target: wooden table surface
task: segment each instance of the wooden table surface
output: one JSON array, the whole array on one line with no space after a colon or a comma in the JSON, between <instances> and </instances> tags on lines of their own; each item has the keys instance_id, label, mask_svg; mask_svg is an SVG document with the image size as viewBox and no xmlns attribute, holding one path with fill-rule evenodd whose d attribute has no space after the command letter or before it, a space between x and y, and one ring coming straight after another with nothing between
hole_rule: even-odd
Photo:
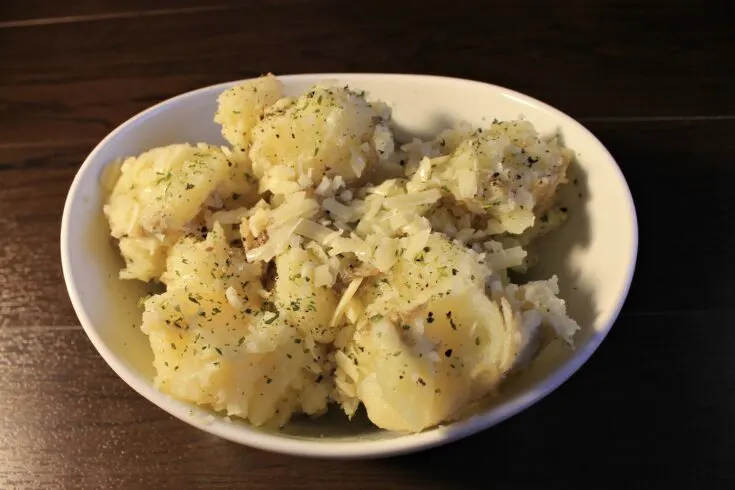
<instances>
[{"instance_id":1,"label":"wooden table surface","mask_svg":"<svg viewBox=\"0 0 735 490\"><path fill-rule=\"evenodd\" d=\"M270 0L263 2L208 2L204 0L1 0L0 5L0 488L316 488L529 488L536 484L573 488L645 488L657 484L675 488L735 488L735 89L735 29L730 8L725 3L678 0L559 1L548 7L529 0L428 3L389 1ZM207 435L171 417L136 394L110 370L85 336L70 305L62 279L58 238L63 201L76 170L92 147L113 128L142 109L181 92L214 83L253 76L268 71L278 74L340 71L429 73L471 78L507 86L540 98L579 119L606 144L619 162L633 192L641 223L639 263L629 299L609 338L580 371L544 401L499 426L455 444L409 456L373 461L342 462L300 459L250 449Z\"/></svg>"}]
</instances>

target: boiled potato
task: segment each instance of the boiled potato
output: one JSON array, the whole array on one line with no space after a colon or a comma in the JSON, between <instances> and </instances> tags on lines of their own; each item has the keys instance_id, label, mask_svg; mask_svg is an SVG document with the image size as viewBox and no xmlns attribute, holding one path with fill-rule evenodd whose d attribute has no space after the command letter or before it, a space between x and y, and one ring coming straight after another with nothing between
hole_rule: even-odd
<instances>
[{"instance_id":1,"label":"boiled potato","mask_svg":"<svg viewBox=\"0 0 735 490\"><path fill-rule=\"evenodd\" d=\"M295 326L305 334L313 336L317 341L325 343L333 341L337 330L335 326L331 326L330 322L340 297L332 289L324 286L316 287L314 277L314 270L322 264L312 253L300 247L292 247L275 259L277 274L275 289L274 302L282 318L287 322Z\"/></svg>"},{"instance_id":2,"label":"boiled potato","mask_svg":"<svg viewBox=\"0 0 735 490\"><path fill-rule=\"evenodd\" d=\"M177 144L151 150L123 162L118 179L104 209L110 225L112 237L119 238L125 236L137 237L163 233L181 231L200 211L204 202L228 175L228 160L219 148L203 144L196 146L186 144Z\"/></svg>"},{"instance_id":3,"label":"boiled potato","mask_svg":"<svg viewBox=\"0 0 735 490\"><path fill-rule=\"evenodd\" d=\"M225 153L228 159L228 175L216 189L216 193L221 200L224 208L228 209L244 207L251 207L261 199L258 193L258 182L252 172L252 166L248 156L247 152L237 149L230 150L226 148Z\"/></svg>"},{"instance_id":4,"label":"boiled potato","mask_svg":"<svg viewBox=\"0 0 735 490\"><path fill-rule=\"evenodd\" d=\"M356 398L364 404L371 421L380 427L391 430L416 432L440 423L469 403L489 393L513 366L524 347L532 341L541 319L526 325L505 298L490 299L485 293L485 279L489 271L474 254L438 235L433 235L422 256L410 261L401 259L386 278L371 279L362 296L367 303L365 316L358 326L354 337L343 353L348 360L338 364L338 388L344 392L336 398L352 409L349 398Z\"/></svg>"},{"instance_id":5,"label":"boiled potato","mask_svg":"<svg viewBox=\"0 0 735 490\"><path fill-rule=\"evenodd\" d=\"M285 107L270 113L252 129L252 145L249 153L256 177L261 178L282 165L294 170L296 180L301 176L307 176L313 184L318 184L323 175L340 176L347 182L355 180L361 176L369 165L375 161L375 152L370 143L375 125L380 118L379 113L365 99L362 95L343 87L314 86L314 88Z\"/></svg>"},{"instance_id":6,"label":"boiled potato","mask_svg":"<svg viewBox=\"0 0 735 490\"><path fill-rule=\"evenodd\" d=\"M229 247L223 228L217 222L208 234L205 241L199 241L190 237L185 237L178 241L170 251L167 260L166 272L160 278L169 288L183 287L205 295L214 292L223 293L232 286L238 293L251 299L247 301L258 301L258 291L262 286L259 278L262 272L262 264L251 264L246 261L244 251L240 248ZM259 302L254 306L259 307Z\"/></svg>"},{"instance_id":7,"label":"boiled potato","mask_svg":"<svg viewBox=\"0 0 735 490\"><path fill-rule=\"evenodd\" d=\"M120 279L137 279L145 282L159 278L166 268L166 259L169 248L176 240L176 235L171 236L125 237L120 238L118 245L122 256L126 263L126 267L120 271Z\"/></svg>"},{"instance_id":8,"label":"boiled potato","mask_svg":"<svg viewBox=\"0 0 735 490\"><path fill-rule=\"evenodd\" d=\"M205 241L199 242L187 238L180 241L170 252L167 268L163 278L167 284L167 291L146 300L142 329L150 338L157 374L155 382L161 390L181 399L211 406L215 409L246 418L256 425L272 423L282 426L294 411L319 412L325 408L330 389L327 382L322 388L319 376L327 356L320 347L268 310L259 293L262 288L260 265L246 263L243 250L229 248L220 225L216 225ZM300 392L305 389L311 390L307 395Z\"/></svg>"},{"instance_id":9,"label":"boiled potato","mask_svg":"<svg viewBox=\"0 0 735 490\"><path fill-rule=\"evenodd\" d=\"M451 293L451 291L465 288L469 284L483 289L485 279L491 272L484 263L478 259L477 254L460 245L451 242L439 233L431 233L425 245L416 256L408 258L404 256L394 264L389 274L373 278L361 288L361 296L364 302L369 305L368 313L383 314L396 311L397 306L409 313L413 308Z\"/></svg>"},{"instance_id":10,"label":"boiled potato","mask_svg":"<svg viewBox=\"0 0 735 490\"><path fill-rule=\"evenodd\" d=\"M484 131L478 130L467 134L467 128L461 127L453 132L466 135L466 139L451 138L452 132L445 133L441 141L452 141L450 146L455 148L448 158L443 157L434 159L430 163L433 184L447 191L470 211L478 215L486 215L498 221L502 231L518 235L533 226L536 218L542 215L553 205L557 187L566 180L566 171L572 157L572 153L560 146L555 140L542 141L530 122L522 121L497 122ZM413 183L421 180L420 165L412 178Z\"/></svg>"},{"instance_id":11,"label":"boiled potato","mask_svg":"<svg viewBox=\"0 0 735 490\"><path fill-rule=\"evenodd\" d=\"M248 148L251 140L251 130L258 122L266 109L283 97L283 85L272 73L253 80L239 84L221 93L218 99L218 108L213 121L222 125L222 133L226 140L236 149L244 150Z\"/></svg>"},{"instance_id":12,"label":"boiled potato","mask_svg":"<svg viewBox=\"0 0 735 490\"><path fill-rule=\"evenodd\" d=\"M157 374L155 382L159 389L179 399L210 406L215 410L242 417L257 426L267 424L283 426L295 411L317 414L325 410L330 389L318 362L326 355L318 345L309 350L301 336L283 322L250 322L250 315L243 315L222 297L197 299L198 303L193 304L188 293L180 288L149 299L146 303L143 330L149 336L154 355L154 364ZM275 347L267 352L252 352L249 348L262 329L267 329L269 335L279 334ZM318 366L312 370L307 369L313 365Z\"/></svg>"}]
</instances>

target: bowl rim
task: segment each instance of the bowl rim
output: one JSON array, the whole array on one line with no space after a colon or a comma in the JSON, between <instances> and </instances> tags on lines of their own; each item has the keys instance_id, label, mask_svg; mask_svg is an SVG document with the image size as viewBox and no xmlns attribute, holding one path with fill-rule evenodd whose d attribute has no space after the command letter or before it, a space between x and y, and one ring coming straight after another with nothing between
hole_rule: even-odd
<instances>
[{"instance_id":1,"label":"bowl rim","mask_svg":"<svg viewBox=\"0 0 735 490\"><path fill-rule=\"evenodd\" d=\"M575 351L575 355L532 387L506 402L467 419L414 434L399 435L393 438L369 440L347 438L343 441L301 438L262 431L244 424L236 425L216 416L214 421L192 415L192 405L181 402L159 391L148 381L131 369L111 351L95 328L83 307L71 267L69 223L74 202L82 197L80 183L83 176L92 168L97 156L109 142L142 119L172 103L186 100L208 92L220 92L234 84L253 79L249 78L210 85L183 93L162 101L132 116L106 135L89 154L76 172L65 201L60 230L60 247L63 276L69 297L83 329L95 348L111 369L136 392L161 409L188 424L227 440L262 450L297 456L340 459L373 458L403 454L440 446L466 437L496 425L536 404L570 378L595 352L614 324L628 295L636 266L638 250L638 221L634 203L628 184L617 162L600 140L581 123L565 113L533 97L495 84L463 78L405 73L311 73L276 75L285 85L295 82L317 83L323 80L341 80L358 86L362 81L411 79L418 82L477 85L523 104L546 112L566 125L575 126L605 153L608 161L604 163L612 165L624 190L627 202L621 208L630 210L629 223L632 240L628 254L630 258L624 283L618 292L616 306L607 312L601 312L600 329L595 332L585 346Z\"/></svg>"}]
</instances>

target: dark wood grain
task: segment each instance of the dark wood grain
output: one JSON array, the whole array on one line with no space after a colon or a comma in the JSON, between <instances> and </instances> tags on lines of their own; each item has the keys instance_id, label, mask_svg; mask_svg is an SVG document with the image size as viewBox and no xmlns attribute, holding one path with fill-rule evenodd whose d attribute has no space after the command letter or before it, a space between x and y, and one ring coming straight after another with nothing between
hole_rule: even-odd
<instances>
[{"instance_id":1,"label":"dark wood grain","mask_svg":"<svg viewBox=\"0 0 735 490\"><path fill-rule=\"evenodd\" d=\"M230 488L241 485L251 488L379 488L527 488L552 482L571 488L644 488L666 477L692 488L725 488L735 482L734 452L735 366L729 353L735 341L735 313L627 315L585 367L545 400L505 423L459 443L410 456L379 461L341 462L297 459L246 448L208 436L161 411L128 388L100 359L80 329L0 328L0 411L4 415L0 443L0 488L151 488ZM706 335L694 327L709 325Z\"/></svg>"},{"instance_id":2,"label":"dark wood grain","mask_svg":"<svg viewBox=\"0 0 735 490\"><path fill-rule=\"evenodd\" d=\"M626 311L646 314L701 309L735 309L733 302L735 287L723 280L706 280L710 267L723 277L735 277L735 262L727 258L735 248L735 228L729 223L735 223L735 207L732 202L735 171L732 158L735 142L731 136L735 130L735 121L674 121L670 122L608 123L587 123L588 127L597 134L619 163L633 194L639 221L639 256L635 277L626 306Z\"/></svg>"},{"instance_id":3,"label":"dark wood grain","mask_svg":"<svg viewBox=\"0 0 735 490\"><path fill-rule=\"evenodd\" d=\"M68 189L78 168L92 147L92 143L81 143L60 147L50 146L0 147L0 235L0 284L4 285L0 291L0 327L7 324L24 325L72 325L78 323L66 293L61 271L59 244L61 214Z\"/></svg>"},{"instance_id":4,"label":"dark wood grain","mask_svg":"<svg viewBox=\"0 0 735 490\"><path fill-rule=\"evenodd\" d=\"M482 3L460 0L448 8L420 8L418 3L375 0L368 11L354 10L350 2L281 0L243 3L223 11L194 12L187 14L114 18L107 20L0 28L0 92L4 109L0 122L0 132L7 142L99 138L128 116L160 100L189 89L270 71L280 73L333 71L422 72L473 78L505 85L529 93L579 117L623 117L735 115L735 93L731 89L730 62L735 56L733 30L720 2L694 3L681 0L670 2L557 2L552 10L529 1L500 1L482 9Z\"/></svg>"},{"instance_id":5,"label":"dark wood grain","mask_svg":"<svg viewBox=\"0 0 735 490\"><path fill-rule=\"evenodd\" d=\"M55 0L24 0L3 2L0 8L0 26L24 27L34 25L61 23L91 22L114 19L123 17L152 15L156 16L177 15L183 15L205 11L221 11L232 7L235 2L215 2L207 0L80 0L73 2L59 2Z\"/></svg>"},{"instance_id":6,"label":"dark wood grain","mask_svg":"<svg viewBox=\"0 0 735 490\"><path fill-rule=\"evenodd\" d=\"M647 488L657 485L715 490L735 487L735 282L735 212L733 186L735 179L735 77L730 66L735 58L735 30L725 1L564 0L545 8L530 0L486 2L460 0L432 8L428 3L375 1L367 5L326 0L209 1L201 0L78 0L9 0L0 2L0 489L93 488L401 488ZM119 123L156 102L199 86L266 73L345 71L414 72L466 77L505 85L545 100L577 117L601 139L617 159L632 189L640 223L639 261L629 298L609 338L579 373L541 403L497 427L447 447L383 461L333 462L286 457L242 447L203 433L171 417L136 394L108 368L86 338L68 301L59 264L60 219L66 192L80 164L95 144Z\"/></svg>"}]
</instances>

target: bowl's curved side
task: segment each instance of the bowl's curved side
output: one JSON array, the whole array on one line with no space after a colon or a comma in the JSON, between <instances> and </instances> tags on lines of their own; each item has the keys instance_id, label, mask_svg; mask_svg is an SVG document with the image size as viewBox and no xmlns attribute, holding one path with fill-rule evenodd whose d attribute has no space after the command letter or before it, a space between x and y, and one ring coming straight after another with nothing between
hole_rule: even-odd
<instances>
[{"instance_id":1,"label":"bowl's curved side","mask_svg":"<svg viewBox=\"0 0 735 490\"><path fill-rule=\"evenodd\" d=\"M344 458L387 456L448 443L494 425L541 400L578 370L599 346L620 312L631 284L637 256L638 232L634 202L619 166L601 142L578 122L547 104L506 88L475 81L417 75L342 74L281 75L289 93L297 93L325 79L339 80L368 91L372 97L384 100L395 107L395 122L413 133L430 134L460 118L479 125L488 117L517 118L521 112L544 133L560 128L570 147L580 150L580 167L586 174L588 193L578 201L590 215L590 238L565 256L564 241L551 245L556 254L591 285L599 305L579 347L565 358L558 358L525 381L500 404L470 418L418 434L405 435L383 434L377 437L362 433L351 437L302 438L266 432L212 415L207 410L180 402L160 393L153 385L150 351L144 335L136 327L140 311L135 304L143 287L117 279L120 260L110 243L101 210L103 199L98 179L105 165L120 156L136 154L154 146L184 141L222 143L218 129L211 120L219 92L237 82L230 82L207 87L169 99L129 119L98 144L79 169L69 191L62 216L61 237L62 269L71 302L88 337L105 361L130 386L154 404L187 423L231 441L266 450L305 456ZM606 261L599 274L586 270L590 257ZM607 242L616 244L615 259L605 259Z\"/></svg>"}]
</instances>

